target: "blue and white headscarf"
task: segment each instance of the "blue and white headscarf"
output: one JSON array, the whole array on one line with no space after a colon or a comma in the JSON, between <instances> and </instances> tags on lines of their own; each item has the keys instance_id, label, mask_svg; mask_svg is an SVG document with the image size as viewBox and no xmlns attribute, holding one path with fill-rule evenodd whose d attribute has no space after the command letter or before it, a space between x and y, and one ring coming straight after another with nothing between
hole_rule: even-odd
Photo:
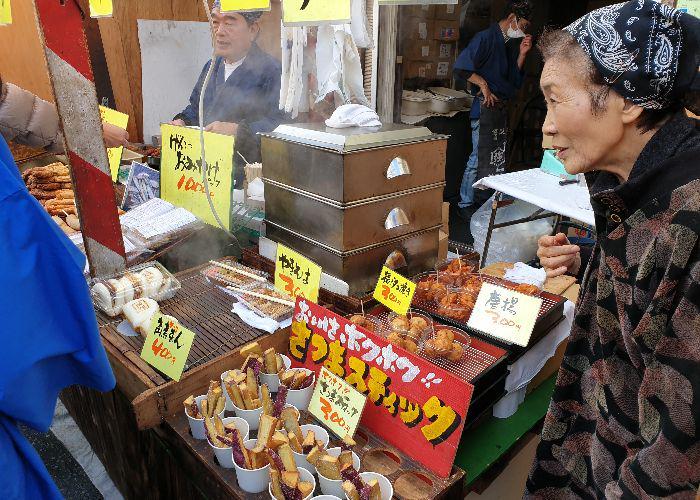
<instances>
[{"instance_id":1,"label":"blue and white headscarf","mask_svg":"<svg viewBox=\"0 0 700 500\"><path fill-rule=\"evenodd\" d=\"M607 83L625 98L646 109L665 109L682 99L686 93L698 84L698 78L700 22L697 18L653 0L635 0L600 8L584 16L566 28L591 59Z\"/></svg>"}]
</instances>

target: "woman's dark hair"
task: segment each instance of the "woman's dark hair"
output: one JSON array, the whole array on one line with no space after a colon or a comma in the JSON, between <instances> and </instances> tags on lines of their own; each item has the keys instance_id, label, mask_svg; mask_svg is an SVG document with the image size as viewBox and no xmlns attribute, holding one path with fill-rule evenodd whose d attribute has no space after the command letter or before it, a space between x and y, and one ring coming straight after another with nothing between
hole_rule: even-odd
<instances>
[{"instance_id":1,"label":"woman's dark hair","mask_svg":"<svg viewBox=\"0 0 700 500\"><path fill-rule=\"evenodd\" d=\"M542 55L545 62L549 59L562 56L581 73L587 76L587 85L591 101L591 105L594 115L598 115L606 110L606 102L612 87L608 85L599 71L583 49L568 32L561 30L547 29L537 41L537 46ZM636 125L644 133L658 128L673 115L683 108L683 104L679 102L673 106L662 110L644 109Z\"/></svg>"},{"instance_id":2,"label":"woman's dark hair","mask_svg":"<svg viewBox=\"0 0 700 500\"><path fill-rule=\"evenodd\" d=\"M510 14L515 14L518 18L532 21L533 4L531 0L507 0L506 4L503 11L503 14L500 19L504 19L510 16Z\"/></svg>"}]
</instances>

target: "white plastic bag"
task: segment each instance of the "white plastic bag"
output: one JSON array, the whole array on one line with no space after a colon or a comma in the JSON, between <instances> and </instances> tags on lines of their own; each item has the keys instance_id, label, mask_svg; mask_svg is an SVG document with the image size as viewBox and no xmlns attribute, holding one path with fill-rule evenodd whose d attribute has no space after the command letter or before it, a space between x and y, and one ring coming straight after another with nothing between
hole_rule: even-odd
<instances>
[{"instance_id":1,"label":"white plastic bag","mask_svg":"<svg viewBox=\"0 0 700 500\"><path fill-rule=\"evenodd\" d=\"M367 21L366 4L366 0L352 0L352 19L351 28L354 41L358 48L372 48L373 43L368 32Z\"/></svg>"},{"instance_id":2,"label":"white plastic bag","mask_svg":"<svg viewBox=\"0 0 700 500\"><path fill-rule=\"evenodd\" d=\"M499 262L529 262L536 257L539 237L552 232L554 222L552 218L514 225L493 230L486 260L484 266ZM481 207L474 213L470 226L474 241L474 249L483 255L484 246L492 210L494 195ZM536 211L539 207L520 200L515 200L512 205L499 209L494 224L506 222L528 217Z\"/></svg>"}]
</instances>

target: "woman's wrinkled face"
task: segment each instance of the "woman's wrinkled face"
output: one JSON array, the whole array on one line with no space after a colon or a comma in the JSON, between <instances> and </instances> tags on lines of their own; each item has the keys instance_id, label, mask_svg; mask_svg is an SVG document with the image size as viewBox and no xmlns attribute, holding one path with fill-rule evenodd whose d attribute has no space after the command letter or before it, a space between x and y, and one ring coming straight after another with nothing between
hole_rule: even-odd
<instances>
[{"instance_id":1,"label":"woman's wrinkled face","mask_svg":"<svg viewBox=\"0 0 700 500\"><path fill-rule=\"evenodd\" d=\"M623 139L624 129L622 118L622 107L623 101L614 91L610 92L604 110L594 113L587 74L582 69L583 64L577 64L564 56L556 56L546 61L541 78L541 86L547 105L547 115L543 128L543 134L551 136L558 156L570 174L576 174L605 169L614 159Z\"/></svg>"}]
</instances>

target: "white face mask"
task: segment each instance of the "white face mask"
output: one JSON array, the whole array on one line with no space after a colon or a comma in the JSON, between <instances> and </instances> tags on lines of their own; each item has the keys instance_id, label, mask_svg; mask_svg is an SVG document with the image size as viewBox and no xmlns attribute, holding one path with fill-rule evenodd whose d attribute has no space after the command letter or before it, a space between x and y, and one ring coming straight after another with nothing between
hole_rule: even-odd
<instances>
[{"instance_id":1,"label":"white face mask","mask_svg":"<svg viewBox=\"0 0 700 500\"><path fill-rule=\"evenodd\" d=\"M508 28L507 32L507 36L514 39L523 38L526 36L524 32L520 28L518 24L518 20L516 17L516 29L512 29L512 22L511 24Z\"/></svg>"}]
</instances>

